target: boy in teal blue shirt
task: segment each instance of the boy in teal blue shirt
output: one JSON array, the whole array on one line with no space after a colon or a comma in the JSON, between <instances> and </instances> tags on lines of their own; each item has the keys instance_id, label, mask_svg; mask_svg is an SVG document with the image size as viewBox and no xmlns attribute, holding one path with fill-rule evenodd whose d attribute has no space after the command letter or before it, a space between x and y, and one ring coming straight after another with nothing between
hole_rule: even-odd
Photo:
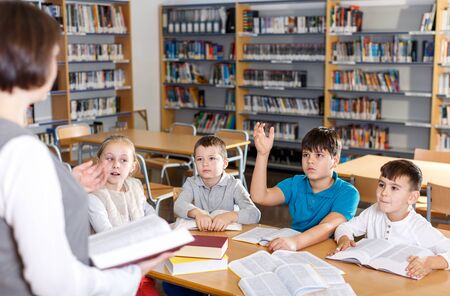
<instances>
[{"instance_id":1,"label":"boy in teal blue shirt","mask_svg":"<svg viewBox=\"0 0 450 296\"><path fill-rule=\"evenodd\" d=\"M282 181L272 188L267 188L267 166L269 154L274 142L274 131L273 127L269 129L269 136L267 137L264 131L265 123L257 123L254 130L254 140L257 151L257 156L250 189L251 197L255 203L268 206L287 204L293 220L291 227L303 233L287 238L278 238L270 242L268 246L269 250L273 251L281 249L295 251L320 242L329 238L338 225L349 220L354 216L359 200L359 192L350 184L340 179L334 170L339 162L340 146L335 130L321 127L313 129L306 134L302 141L302 167L305 175L297 175Z\"/></svg>"}]
</instances>

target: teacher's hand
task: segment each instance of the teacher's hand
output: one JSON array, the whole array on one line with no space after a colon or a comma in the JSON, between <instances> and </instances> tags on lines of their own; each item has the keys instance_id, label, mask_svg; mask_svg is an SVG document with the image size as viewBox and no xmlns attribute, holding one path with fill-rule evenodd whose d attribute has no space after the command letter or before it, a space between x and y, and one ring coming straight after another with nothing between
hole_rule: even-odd
<instances>
[{"instance_id":1,"label":"teacher's hand","mask_svg":"<svg viewBox=\"0 0 450 296\"><path fill-rule=\"evenodd\" d=\"M73 168L72 173L73 176L87 192L92 192L97 190L104 186L106 182L107 178L107 162L100 162L94 165L92 160L87 162L86 162L77 166Z\"/></svg>"}]
</instances>

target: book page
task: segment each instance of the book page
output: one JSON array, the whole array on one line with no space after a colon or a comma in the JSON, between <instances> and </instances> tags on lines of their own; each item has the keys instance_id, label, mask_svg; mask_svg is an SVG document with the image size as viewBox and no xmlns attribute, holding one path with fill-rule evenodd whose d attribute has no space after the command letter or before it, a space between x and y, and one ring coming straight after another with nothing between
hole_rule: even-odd
<instances>
[{"instance_id":1,"label":"book page","mask_svg":"<svg viewBox=\"0 0 450 296\"><path fill-rule=\"evenodd\" d=\"M283 284L280 280L277 275L271 272L267 272L254 276L247 277L240 280L238 284L241 289L246 296L271 296L290 295L289 291Z\"/></svg>"},{"instance_id":2,"label":"book page","mask_svg":"<svg viewBox=\"0 0 450 296\"><path fill-rule=\"evenodd\" d=\"M407 276L405 268L408 266L408 258L413 255L418 256L430 256L434 255L430 250L426 249L416 246L401 244L399 244L388 250L372 260L369 265L374 268L389 271L403 276Z\"/></svg>"},{"instance_id":3,"label":"book page","mask_svg":"<svg viewBox=\"0 0 450 296\"><path fill-rule=\"evenodd\" d=\"M316 268L326 268L333 269L341 274L344 274L344 272L334 266L312 254L306 251L297 252L282 250L278 250L271 255L276 257L282 261L289 264L293 264L297 263L308 264Z\"/></svg>"},{"instance_id":4,"label":"book page","mask_svg":"<svg viewBox=\"0 0 450 296\"><path fill-rule=\"evenodd\" d=\"M278 230L279 229L274 228L256 227L248 231L238 235L232 238L234 240L246 242L254 244L258 244L264 236L265 237L266 237L270 235L274 232Z\"/></svg>"},{"instance_id":5,"label":"book page","mask_svg":"<svg viewBox=\"0 0 450 296\"><path fill-rule=\"evenodd\" d=\"M330 285L340 284L344 284L346 282L345 281L341 274L341 271L336 268L324 267L315 267L314 269L324 281Z\"/></svg>"},{"instance_id":6,"label":"book page","mask_svg":"<svg viewBox=\"0 0 450 296\"><path fill-rule=\"evenodd\" d=\"M291 295L302 295L307 292L317 290L323 289L328 287L327 283L323 280L311 266L304 264L287 264L281 266L277 268L275 272L283 283L287 288Z\"/></svg>"},{"instance_id":7,"label":"book page","mask_svg":"<svg viewBox=\"0 0 450 296\"><path fill-rule=\"evenodd\" d=\"M262 237L261 240L260 244L262 245L266 245L271 241L277 238L282 237L289 237L300 234L301 232L295 230L290 228L283 228L281 229L276 231Z\"/></svg>"},{"instance_id":8,"label":"book page","mask_svg":"<svg viewBox=\"0 0 450 296\"><path fill-rule=\"evenodd\" d=\"M172 249L193 241L192 235L185 229L181 229L172 231L165 220L156 215L150 215L138 220L102 233L96 234L89 237L89 254L91 259L98 268L107 268L117 266L144 258Z\"/></svg>"},{"instance_id":9,"label":"book page","mask_svg":"<svg viewBox=\"0 0 450 296\"><path fill-rule=\"evenodd\" d=\"M273 272L279 266L283 265L284 263L278 259L272 256L266 251L259 251L243 258L233 261L229 264L229 268L236 274L241 278L260 274L266 272Z\"/></svg>"},{"instance_id":10,"label":"book page","mask_svg":"<svg viewBox=\"0 0 450 296\"><path fill-rule=\"evenodd\" d=\"M331 284L329 288L314 292L305 294L307 296L356 296L356 294L353 290L349 284L345 283L344 284L332 285Z\"/></svg>"},{"instance_id":11,"label":"book page","mask_svg":"<svg viewBox=\"0 0 450 296\"><path fill-rule=\"evenodd\" d=\"M356 247L351 247L344 251L339 252L332 256L326 257L330 259L346 261L354 263L368 265L372 258L376 257L392 247L391 243L385 240L377 239L363 239L356 243Z\"/></svg>"}]
</instances>

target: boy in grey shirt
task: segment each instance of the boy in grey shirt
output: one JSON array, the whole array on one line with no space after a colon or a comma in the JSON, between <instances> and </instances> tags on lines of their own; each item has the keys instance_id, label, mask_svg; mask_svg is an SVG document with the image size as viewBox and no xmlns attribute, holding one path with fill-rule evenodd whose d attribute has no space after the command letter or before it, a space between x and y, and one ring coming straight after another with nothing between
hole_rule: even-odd
<instances>
[{"instance_id":1,"label":"boy in grey shirt","mask_svg":"<svg viewBox=\"0 0 450 296\"><path fill-rule=\"evenodd\" d=\"M189 177L183 185L183 189L179 197L174 204L174 211L177 216L187 219L195 219L197 226L200 231L223 231L230 224L235 222L243 224L247 224L258 223L261 214L250 198L249 194L240 181L229 175L224 171L228 164L227 155L225 144L220 138L213 136L204 136L195 144L194 153L195 160L199 176ZM208 215L215 210L222 210L227 211L212 218ZM235 204L239 207L240 211L234 211Z\"/></svg>"}]
</instances>

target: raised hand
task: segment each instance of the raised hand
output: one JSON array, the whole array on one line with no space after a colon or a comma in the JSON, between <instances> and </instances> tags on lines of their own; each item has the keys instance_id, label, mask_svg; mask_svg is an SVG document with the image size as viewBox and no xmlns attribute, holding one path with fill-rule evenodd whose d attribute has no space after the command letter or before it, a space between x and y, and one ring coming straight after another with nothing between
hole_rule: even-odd
<instances>
[{"instance_id":1,"label":"raised hand","mask_svg":"<svg viewBox=\"0 0 450 296\"><path fill-rule=\"evenodd\" d=\"M269 130L269 134L267 137L264 130L265 124L266 123L261 123L257 122L254 129L254 140L255 146L258 152L258 154L264 155L268 155L273 145L274 141L274 129L272 126Z\"/></svg>"},{"instance_id":2,"label":"raised hand","mask_svg":"<svg viewBox=\"0 0 450 296\"><path fill-rule=\"evenodd\" d=\"M80 184L87 192L92 192L97 190L104 186L106 182L107 178L107 171L106 162L100 162L94 165L92 160L91 160L73 168L72 175Z\"/></svg>"}]
</instances>

